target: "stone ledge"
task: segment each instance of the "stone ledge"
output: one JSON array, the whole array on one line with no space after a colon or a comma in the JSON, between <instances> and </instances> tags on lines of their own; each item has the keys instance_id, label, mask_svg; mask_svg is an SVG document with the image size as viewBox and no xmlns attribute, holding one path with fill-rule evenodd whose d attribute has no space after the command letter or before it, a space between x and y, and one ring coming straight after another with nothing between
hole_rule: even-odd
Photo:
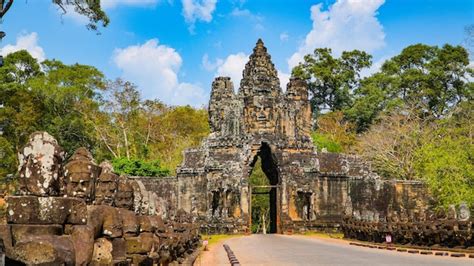
<instances>
[{"instance_id":1,"label":"stone ledge","mask_svg":"<svg viewBox=\"0 0 474 266\"><path fill-rule=\"evenodd\" d=\"M47 197L25 196L11 196L6 198L7 206L7 222L13 224L83 224L87 224L87 208L85 203L81 198L61 197Z\"/></svg>"}]
</instances>

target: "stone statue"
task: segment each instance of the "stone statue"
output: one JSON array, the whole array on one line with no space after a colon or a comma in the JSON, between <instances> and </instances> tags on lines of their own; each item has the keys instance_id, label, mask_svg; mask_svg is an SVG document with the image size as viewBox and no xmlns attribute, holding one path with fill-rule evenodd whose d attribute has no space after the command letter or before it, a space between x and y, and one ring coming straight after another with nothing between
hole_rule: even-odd
<instances>
[{"instance_id":1,"label":"stone statue","mask_svg":"<svg viewBox=\"0 0 474 266\"><path fill-rule=\"evenodd\" d=\"M46 132L36 132L30 135L28 143L21 149L18 155L19 165L18 169L19 173L20 193L23 195L50 196L54 196L59 195L61 186L60 181L62 173L61 165L64 159L64 153L62 149L54 138Z\"/></svg>"},{"instance_id":2,"label":"stone statue","mask_svg":"<svg viewBox=\"0 0 474 266\"><path fill-rule=\"evenodd\" d=\"M124 176L120 176L118 180L118 189L116 193L114 203L116 207L131 210L135 209L134 208L134 191L131 182Z\"/></svg>"},{"instance_id":3,"label":"stone statue","mask_svg":"<svg viewBox=\"0 0 474 266\"><path fill-rule=\"evenodd\" d=\"M96 165L90 152L86 148L82 147L76 150L72 156L69 161L65 166L65 172L66 194L67 196L72 197L83 198L89 203L93 201L95 196L95 183L100 173L100 167Z\"/></svg>"},{"instance_id":4,"label":"stone statue","mask_svg":"<svg viewBox=\"0 0 474 266\"><path fill-rule=\"evenodd\" d=\"M461 203L459 207L458 220L461 221L468 221L470 218L470 211L468 205L464 202L462 203Z\"/></svg>"},{"instance_id":5,"label":"stone statue","mask_svg":"<svg viewBox=\"0 0 474 266\"><path fill-rule=\"evenodd\" d=\"M118 187L118 176L113 172L113 168L110 162L105 161L100 164L100 166L102 169L101 173L96 182L95 195L95 199L94 203L100 205L106 205L113 206L115 197Z\"/></svg>"}]
</instances>

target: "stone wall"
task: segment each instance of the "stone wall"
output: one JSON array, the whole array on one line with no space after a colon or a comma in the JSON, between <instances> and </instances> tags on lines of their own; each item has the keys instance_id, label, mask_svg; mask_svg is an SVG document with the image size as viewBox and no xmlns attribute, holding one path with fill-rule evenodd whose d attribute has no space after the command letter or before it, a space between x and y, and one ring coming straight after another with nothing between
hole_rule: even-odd
<instances>
[{"instance_id":1,"label":"stone wall","mask_svg":"<svg viewBox=\"0 0 474 266\"><path fill-rule=\"evenodd\" d=\"M73 154L67 163L63 162L64 154L54 138L45 132L38 132L31 135L29 143L19 152L20 165L19 169L20 183L19 195L7 197L7 224L0 226L0 236L6 249L7 264L48 265L146 265L167 264L173 261L182 262L195 251L199 243L199 225L193 217L181 210L176 210L176 178L162 178L164 179L119 176L114 173L111 165L107 162L97 165L92 156L86 149L80 148Z\"/></svg>"}]
</instances>

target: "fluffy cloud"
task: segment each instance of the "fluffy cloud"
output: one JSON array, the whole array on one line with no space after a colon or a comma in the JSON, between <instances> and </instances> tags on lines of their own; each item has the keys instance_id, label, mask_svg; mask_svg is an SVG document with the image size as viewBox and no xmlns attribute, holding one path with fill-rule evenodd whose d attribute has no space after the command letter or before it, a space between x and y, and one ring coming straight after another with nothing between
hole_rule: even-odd
<instances>
[{"instance_id":1,"label":"fluffy cloud","mask_svg":"<svg viewBox=\"0 0 474 266\"><path fill-rule=\"evenodd\" d=\"M283 91L286 91L286 87L288 83L291 76L289 73L281 72L283 71L278 70L278 76L280 81L280 85Z\"/></svg>"},{"instance_id":2,"label":"fluffy cloud","mask_svg":"<svg viewBox=\"0 0 474 266\"><path fill-rule=\"evenodd\" d=\"M20 35L17 37L16 44L12 45L7 45L0 49L0 54L4 56L11 53L21 50L26 50L35 58L40 62L44 61L46 57L44 51L42 47L38 45L38 34L35 32L28 34Z\"/></svg>"},{"instance_id":3,"label":"fluffy cloud","mask_svg":"<svg viewBox=\"0 0 474 266\"><path fill-rule=\"evenodd\" d=\"M207 95L198 84L182 83L179 80L178 74L182 64L182 58L175 49L159 43L158 39L152 39L141 45L136 45L121 49L116 49L112 58L117 67L122 70L122 74L124 78L137 84L141 90L144 97L148 99L158 98L169 104L176 105L188 104L198 107L206 103L207 99Z\"/></svg>"},{"instance_id":4,"label":"fluffy cloud","mask_svg":"<svg viewBox=\"0 0 474 266\"><path fill-rule=\"evenodd\" d=\"M312 30L308 33L304 41L296 53L294 53L288 61L290 69L299 63L303 58L305 54L312 53L315 48L320 47L327 47L332 48L337 55L343 51L357 49L372 52L384 46L385 45L383 28L377 18L377 11L384 2L384 0L369 0L365 1L355 0L339 0L326 10L322 10L323 6L321 3L311 7L311 18L313 22Z\"/></svg>"},{"instance_id":5,"label":"fluffy cloud","mask_svg":"<svg viewBox=\"0 0 474 266\"><path fill-rule=\"evenodd\" d=\"M199 21L210 22L212 19L212 14L216 7L217 0L182 0L183 10L183 15L185 19L190 25L190 31L193 31L195 21Z\"/></svg>"},{"instance_id":6,"label":"fluffy cloud","mask_svg":"<svg viewBox=\"0 0 474 266\"><path fill-rule=\"evenodd\" d=\"M242 74L246 64L249 59L249 56L242 52L235 54L231 54L224 59L217 58L214 62L209 61L209 57L206 53L203 57L202 62L203 67L208 71L216 71L214 76L225 76L230 77L234 85L234 89L238 90L242 78ZM281 87L285 90L286 88L286 84L288 83L290 75L284 72L278 71L278 75L280 80Z\"/></svg>"},{"instance_id":7,"label":"fluffy cloud","mask_svg":"<svg viewBox=\"0 0 474 266\"><path fill-rule=\"evenodd\" d=\"M249 56L241 52L239 53L230 55L217 67L216 76L226 76L230 77L234 84L234 89L238 89L244 68L248 60Z\"/></svg>"}]
</instances>

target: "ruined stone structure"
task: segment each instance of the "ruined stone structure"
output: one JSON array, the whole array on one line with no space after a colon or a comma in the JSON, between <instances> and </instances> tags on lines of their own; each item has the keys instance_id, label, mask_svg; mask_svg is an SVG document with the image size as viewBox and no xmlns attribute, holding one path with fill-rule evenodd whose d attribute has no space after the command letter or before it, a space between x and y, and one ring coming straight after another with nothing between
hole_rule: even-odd
<instances>
[{"instance_id":1,"label":"ruined stone structure","mask_svg":"<svg viewBox=\"0 0 474 266\"><path fill-rule=\"evenodd\" d=\"M207 226L208 232L231 232L248 231L251 224L251 200L252 188L249 184L249 178L258 156L262 161L262 167L271 184L270 203L271 232L283 233L298 230L305 230L327 226L336 227L341 224L344 213L358 207L368 196L363 190L378 190L383 182L370 169L368 164L353 156L327 153L317 153L310 138L311 124L311 112L306 82L292 77L284 93L281 88L276 70L262 41L258 40L251 56L243 71L243 75L238 92L234 93L233 82L227 77L218 77L213 81L209 107L209 120L211 132L199 148L185 150L183 164L177 169L178 189L178 207L199 217ZM403 204L415 208L410 197L401 199ZM393 197L400 191L392 189ZM386 183L386 187L399 185ZM427 202L421 197L420 202Z\"/></svg>"},{"instance_id":2,"label":"ruined stone structure","mask_svg":"<svg viewBox=\"0 0 474 266\"><path fill-rule=\"evenodd\" d=\"M189 215L170 206L168 200L158 196L155 191L148 191L146 186L147 180L133 179L115 174L111 165L107 162L97 165L89 151L80 147L71 157L67 163L63 164L64 155L56 140L46 132L38 132L31 135L29 142L19 153L20 168L19 166L20 179L19 196L7 196L7 225L0 225L0 237L6 250L7 265L166 265L174 261L191 263L196 254L196 249L199 243L199 227ZM155 184L153 188L160 187Z\"/></svg>"}]
</instances>

